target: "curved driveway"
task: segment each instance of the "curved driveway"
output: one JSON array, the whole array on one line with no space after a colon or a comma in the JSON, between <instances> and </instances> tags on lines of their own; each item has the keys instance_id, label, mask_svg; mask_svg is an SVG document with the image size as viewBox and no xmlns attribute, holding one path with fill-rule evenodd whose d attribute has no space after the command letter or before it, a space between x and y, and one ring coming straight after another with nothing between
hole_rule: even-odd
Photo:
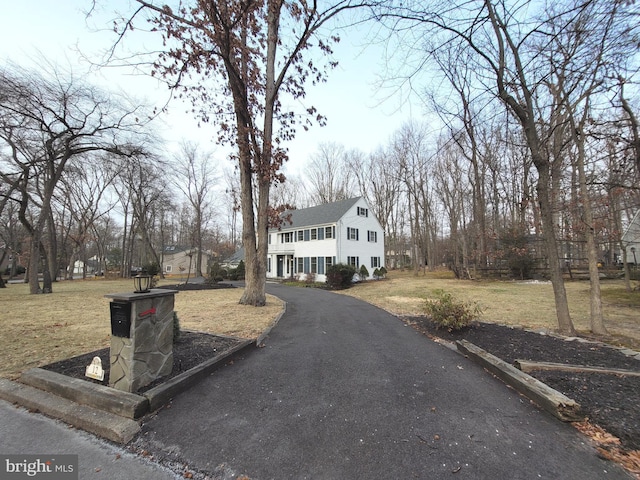
<instances>
[{"instance_id":1,"label":"curved driveway","mask_svg":"<svg viewBox=\"0 0 640 480\"><path fill-rule=\"evenodd\" d=\"M316 289L297 288L269 285L267 290L287 302L287 311L268 337L263 348L251 351L184 393L147 422L136 444L162 458L179 460L216 478L236 478L241 474L253 480L318 479L342 480L373 479L577 479L630 478L618 467L597 457L594 449L573 428L548 415L463 356L426 338L384 311L353 298Z\"/></svg>"}]
</instances>

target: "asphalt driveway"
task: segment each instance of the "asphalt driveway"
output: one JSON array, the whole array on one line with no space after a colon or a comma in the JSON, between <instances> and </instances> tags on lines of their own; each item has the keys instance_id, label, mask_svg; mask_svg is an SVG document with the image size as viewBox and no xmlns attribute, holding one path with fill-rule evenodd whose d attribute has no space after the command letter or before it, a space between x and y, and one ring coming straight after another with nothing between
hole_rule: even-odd
<instances>
[{"instance_id":1,"label":"asphalt driveway","mask_svg":"<svg viewBox=\"0 0 640 480\"><path fill-rule=\"evenodd\" d=\"M179 460L215 478L236 478L241 474L253 480L283 479L496 479L577 479L631 478L617 466L603 460L577 431L542 411L463 356L428 339L384 311L353 298L316 289L297 288L269 285L268 291L288 302L286 313L268 337L264 348L253 350L175 399L171 405L146 422L136 445L162 458Z\"/></svg>"}]
</instances>

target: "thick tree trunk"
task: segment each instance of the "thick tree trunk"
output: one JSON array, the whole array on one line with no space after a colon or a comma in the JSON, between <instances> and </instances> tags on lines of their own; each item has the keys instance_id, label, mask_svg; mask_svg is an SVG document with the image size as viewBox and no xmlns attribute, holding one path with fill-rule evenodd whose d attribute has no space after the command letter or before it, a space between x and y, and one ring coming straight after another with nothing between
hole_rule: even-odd
<instances>
[{"instance_id":1,"label":"thick tree trunk","mask_svg":"<svg viewBox=\"0 0 640 480\"><path fill-rule=\"evenodd\" d=\"M242 233L243 245L245 253L245 290L240 300L240 304L256 306L262 306L266 304L266 296L265 291L266 279L260 279L260 271L258 263L258 258L254 211L253 192L251 178L251 156L247 146L247 151L243 152L244 148L240 148L241 163L240 176L242 193L241 200L242 216L243 220Z\"/></svg>"}]
</instances>

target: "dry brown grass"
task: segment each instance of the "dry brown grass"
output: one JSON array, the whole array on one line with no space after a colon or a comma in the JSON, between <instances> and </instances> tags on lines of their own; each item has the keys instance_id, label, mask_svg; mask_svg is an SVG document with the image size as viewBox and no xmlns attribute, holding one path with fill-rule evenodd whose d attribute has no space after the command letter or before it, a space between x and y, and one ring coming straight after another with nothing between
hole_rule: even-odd
<instances>
[{"instance_id":1,"label":"dry brown grass","mask_svg":"<svg viewBox=\"0 0 640 480\"><path fill-rule=\"evenodd\" d=\"M367 282L341 292L364 300L397 315L422 315L424 300L433 297L436 290L444 290L460 300L479 303L483 310L482 321L551 330L558 329L552 285L547 282L468 281L455 279L452 274L437 272L416 276L411 272L392 271L385 280ZM613 336L609 339L634 348L640 347L640 292L626 293L622 280L606 280L601 283L603 304L606 326ZM566 282L570 311L576 329L582 334L588 335L590 318L589 293L589 282L585 281Z\"/></svg>"},{"instance_id":2,"label":"dry brown grass","mask_svg":"<svg viewBox=\"0 0 640 480\"><path fill-rule=\"evenodd\" d=\"M30 295L27 284L11 284L5 289L0 289L0 353L0 377L15 378L24 370L109 346L110 328L109 299L105 298L104 294L132 291L132 280L77 280L56 283L52 295ZM256 338L282 312L283 302L272 296L268 296L267 307L257 308L238 305L243 289L217 289L198 291L184 291L176 294L175 307L182 328L246 338ZM164 283L173 283L169 279Z\"/></svg>"},{"instance_id":3,"label":"dry brown grass","mask_svg":"<svg viewBox=\"0 0 640 480\"><path fill-rule=\"evenodd\" d=\"M110 331L109 308L105 294L131 291L132 280L88 280L55 283L53 295L29 295L27 284L13 284L0 291L0 353L0 377L15 377L28 368L49 363L108 346ZM465 301L478 302L484 310L482 319L489 322L552 330L557 327L552 287L547 283L459 281L444 272L429 273L416 277L410 272L394 271L384 280L358 285L341 293L357 297L397 315L423 315L422 306L426 298L433 297L436 290L444 290ZM238 305L242 289L220 289L200 291L182 291L176 297L176 308L182 328L254 339L282 312L282 301L269 295L267 307L257 308ZM604 281L602 287L606 323L612 337L607 340L640 349L640 292L626 293L621 281ZM566 282L572 320L580 333L587 334L589 330L589 282ZM176 283L168 279L164 283Z\"/></svg>"}]
</instances>

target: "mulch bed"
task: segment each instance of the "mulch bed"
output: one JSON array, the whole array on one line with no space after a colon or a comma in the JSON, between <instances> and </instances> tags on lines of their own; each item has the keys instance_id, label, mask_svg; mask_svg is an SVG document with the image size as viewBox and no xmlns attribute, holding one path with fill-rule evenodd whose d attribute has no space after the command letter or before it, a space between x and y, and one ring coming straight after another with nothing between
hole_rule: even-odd
<instances>
[{"instance_id":1,"label":"mulch bed","mask_svg":"<svg viewBox=\"0 0 640 480\"><path fill-rule=\"evenodd\" d=\"M142 393L210 359L222 354L241 343L239 339L224 337L198 332L182 331L178 340L173 345L174 367L170 374L140 389L137 393ZM109 372L109 348L105 348L44 366L40 368L72 377L108 386ZM105 372L104 381L93 380L85 376L86 368L95 356L101 357L102 365Z\"/></svg>"},{"instance_id":2,"label":"mulch bed","mask_svg":"<svg viewBox=\"0 0 640 480\"><path fill-rule=\"evenodd\" d=\"M404 317L404 321L426 335L453 342L464 339L511 364L517 359L613 368L640 371L640 361L622 353L618 349L598 343L583 343L575 340L569 341L558 337L490 323L478 323L461 332L452 333L439 328L427 317ZM620 439L623 447L630 450L640 450L640 377L621 376L612 374L539 371L531 375L579 403L590 421Z\"/></svg>"},{"instance_id":3,"label":"mulch bed","mask_svg":"<svg viewBox=\"0 0 640 480\"><path fill-rule=\"evenodd\" d=\"M197 332L182 331L179 340L175 342L173 347L174 365L171 373L140 389L135 393L142 393L196 366L225 352L238 345L242 340ZM109 347L95 351L84 354L47 365L41 368L72 377L108 386L109 372ZM237 288L231 284L221 283L210 284L205 282L192 283L185 283L160 286L156 288L184 291ZM89 378L85 376L86 368L96 356L100 357L105 374L103 382Z\"/></svg>"}]
</instances>

